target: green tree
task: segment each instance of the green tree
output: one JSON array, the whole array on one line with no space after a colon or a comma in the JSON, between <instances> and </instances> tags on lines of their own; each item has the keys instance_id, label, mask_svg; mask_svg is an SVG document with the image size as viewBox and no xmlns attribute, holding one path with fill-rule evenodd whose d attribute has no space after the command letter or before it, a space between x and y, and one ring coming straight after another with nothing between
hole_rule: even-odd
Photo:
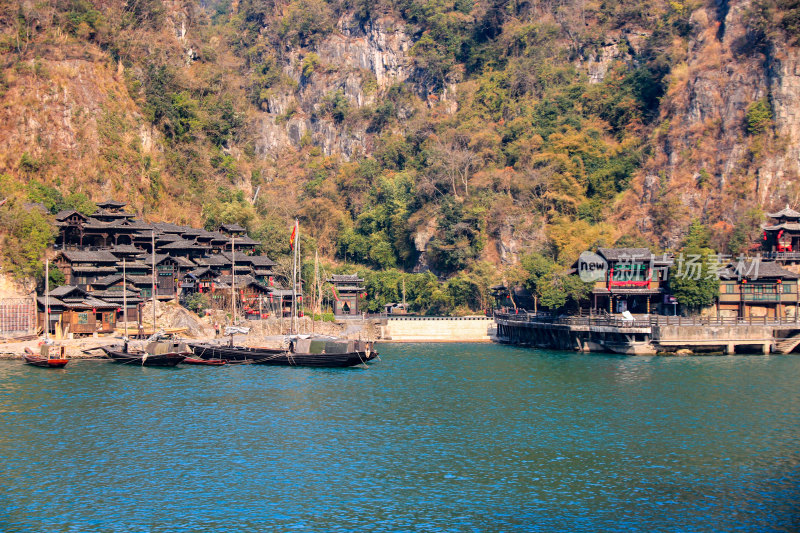
<instances>
[{"instance_id":1,"label":"green tree","mask_svg":"<svg viewBox=\"0 0 800 533\"><path fill-rule=\"evenodd\" d=\"M746 113L745 124L746 130L749 135L758 135L764 132L768 128L771 123L772 117L772 112L767 98L765 97L751 104L748 108Z\"/></svg>"},{"instance_id":2,"label":"green tree","mask_svg":"<svg viewBox=\"0 0 800 533\"><path fill-rule=\"evenodd\" d=\"M709 229L695 219L691 224L669 279L669 290L681 306L693 312L712 304L719 295L720 284L717 270L719 266L716 261L717 257L714 251L708 247L710 236Z\"/></svg>"}]
</instances>

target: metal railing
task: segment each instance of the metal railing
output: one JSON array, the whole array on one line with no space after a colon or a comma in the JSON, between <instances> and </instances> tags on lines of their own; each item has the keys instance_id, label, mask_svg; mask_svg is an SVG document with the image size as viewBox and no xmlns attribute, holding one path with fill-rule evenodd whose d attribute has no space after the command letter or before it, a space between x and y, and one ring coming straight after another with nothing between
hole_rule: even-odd
<instances>
[{"instance_id":1,"label":"metal railing","mask_svg":"<svg viewBox=\"0 0 800 533\"><path fill-rule=\"evenodd\" d=\"M527 323L550 324L560 326L580 325L587 326L600 326L626 328L643 328L663 326L744 326L756 325L800 327L800 316L794 317L723 317L644 315L634 316L633 320L625 319L618 315L603 313L583 315L562 315L556 316L550 313L531 313L523 310L513 313L495 312L495 319Z\"/></svg>"}]
</instances>

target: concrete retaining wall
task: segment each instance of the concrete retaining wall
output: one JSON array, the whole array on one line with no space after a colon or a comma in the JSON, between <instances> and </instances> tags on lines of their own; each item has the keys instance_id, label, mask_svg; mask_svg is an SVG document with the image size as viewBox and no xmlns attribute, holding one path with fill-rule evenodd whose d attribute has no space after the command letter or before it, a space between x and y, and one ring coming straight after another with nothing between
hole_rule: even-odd
<instances>
[{"instance_id":1,"label":"concrete retaining wall","mask_svg":"<svg viewBox=\"0 0 800 533\"><path fill-rule=\"evenodd\" d=\"M496 328L493 317L476 316L474 317L391 317L386 320L386 325L381 326L382 341L409 342L487 342L491 341Z\"/></svg>"}]
</instances>

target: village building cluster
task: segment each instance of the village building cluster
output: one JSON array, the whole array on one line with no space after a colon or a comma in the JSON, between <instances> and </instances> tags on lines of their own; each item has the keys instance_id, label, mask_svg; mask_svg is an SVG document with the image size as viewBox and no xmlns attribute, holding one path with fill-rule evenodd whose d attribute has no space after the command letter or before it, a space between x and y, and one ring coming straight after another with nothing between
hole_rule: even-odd
<instances>
[{"instance_id":1,"label":"village building cluster","mask_svg":"<svg viewBox=\"0 0 800 533\"><path fill-rule=\"evenodd\" d=\"M89 217L71 209L54 215L59 232L55 243L56 255L53 262L65 275L65 284L51 291L48 298L50 319L49 330L86 334L112 332L119 321L142 323L142 305L153 298L162 301L174 300L184 304L196 294L205 294L212 309L232 309L231 298L236 298L236 307L244 318L252 320L276 316L290 316L293 297L297 294L298 308L302 300L302 283L293 292L290 281L275 272L276 263L268 257L254 253L259 243L248 236L245 229L237 224L224 224L214 231L166 223L145 223L124 210L126 204L115 201L99 202L97 211ZM329 280L335 285L346 285L338 291L349 304L336 308L342 314L358 313L358 299L354 293L364 290L354 279ZM44 326L46 298L42 296L37 299L39 323Z\"/></svg>"}]
</instances>

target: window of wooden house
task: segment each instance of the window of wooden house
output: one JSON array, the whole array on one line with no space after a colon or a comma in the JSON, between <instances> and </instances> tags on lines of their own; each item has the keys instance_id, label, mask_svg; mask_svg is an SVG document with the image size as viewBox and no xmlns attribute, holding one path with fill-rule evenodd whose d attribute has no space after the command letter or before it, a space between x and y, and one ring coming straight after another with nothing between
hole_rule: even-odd
<instances>
[{"instance_id":1,"label":"window of wooden house","mask_svg":"<svg viewBox=\"0 0 800 533\"><path fill-rule=\"evenodd\" d=\"M89 322L89 313L87 312L83 312L81 313L77 313L77 319L76 323L79 324L88 324Z\"/></svg>"},{"instance_id":2,"label":"window of wooden house","mask_svg":"<svg viewBox=\"0 0 800 533\"><path fill-rule=\"evenodd\" d=\"M614 274L613 281L645 281L647 278L648 264L624 263L619 263L614 266Z\"/></svg>"},{"instance_id":3,"label":"window of wooden house","mask_svg":"<svg viewBox=\"0 0 800 533\"><path fill-rule=\"evenodd\" d=\"M794 283L784 283L782 284L783 288L783 292L784 294L788 294L795 293L796 291L796 284Z\"/></svg>"},{"instance_id":4,"label":"window of wooden house","mask_svg":"<svg viewBox=\"0 0 800 533\"><path fill-rule=\"evenodd\" d=\"M726 283L725 286L725 290L726 294L732 294L736 293L736 284L734 283Z\"/></svg>"}]
</instances>

